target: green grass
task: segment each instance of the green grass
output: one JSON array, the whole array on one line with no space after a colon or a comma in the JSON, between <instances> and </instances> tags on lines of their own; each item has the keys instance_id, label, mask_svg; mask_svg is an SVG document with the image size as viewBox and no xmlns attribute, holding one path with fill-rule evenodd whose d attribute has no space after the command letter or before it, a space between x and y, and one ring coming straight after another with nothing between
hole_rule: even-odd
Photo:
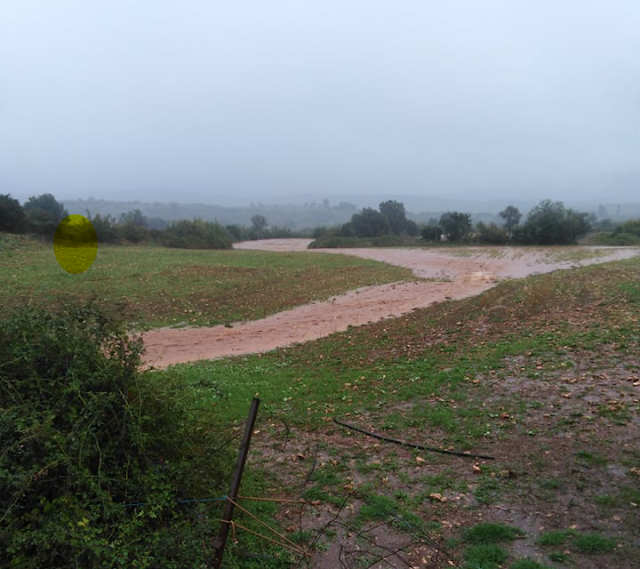
<instances>
[{"instance_id":1,"label":"green grass","mask_svg":"<svg viewBox=\"0 0 640 569\"><path fill-rule=\"evenodd\" d=\"M475 545L467 549L464 556L466 563L463 569L497 569L507 560L508 556L507 552L502 548L496 545Z\"/></svg>"},{"instance_id":2,"label":"green grass","mask_svg":"<svg viewBox=\"0 0 640 569\"><path fill-rule=\"evenodd\" d=\"M575 538L573 544L580 553L592 554L601 553L605 553L613 551L615 547L615 541L598 534L584 534Z\"/></svg>"},{"instance_id":3,"label":"green grass","mask_svg":"<svg viewBox=\"0 0 640 569\"><path fill-rule=\"evenodd\" d=\"M395 500L383 495L371 495L366 498L366 502L362 505L357 515L356 520L357 524L363 523L367 521L375 521L386 520L397 515L398 511L398 506Z\"/></svg>"},{"instance_id":4,"label":"green grass","mask_svg":"<svg viewBox=\"0 0 640 569\"><path fill-rule=\"evenodd\" d=\"M213 325L260 318L269 314L332 296L358 287L415 278L409 270L377 262L345 256L306 252L286 253L234 250L229 251L172 249L155 246L100 246L96 259L91 268L82 274L69 274L57 264L52 246L28 240L11 238L0 243L0 281L4 282L0 294L0 311L14 302L54 303L59 298L92 298L125 311L127 318L134 327L153 327L163 325Z\"/></svg>"},{"instance_id":5,"label":"green grass","mask_svg":"<svg viewBox=\"0 0 640 569\"><path fill-rule=\"evenodd\" d=\"M561 551L556 551L548 553L548 558L552 561L563 564L571 559L571 554L567 552Z\"/></svg>"},{"instance_id":6,"label":"green grass","mask_svg":"<svg viewBox=\"0 0 640 569\"><path fill-rule=\"evenodd\" d=\"M519 401L517 393L506 393L497 398L482 382L472 383L473 378L514 374L510 362L518 360L517 373L534 383L551 373L566 373L576 353L598 354L599 359L610 357L617 361L634 353L634 342L638 335L638 305L627 301L627 292L618 288L618 282L628 282L640 273L639 260L574 270L569 281L562 272L502 284L479 297L435 306L392 321L352 329L308 344L260 355L178 366L162 373L176 373L185 383L195 385L203 377L216 384L219 394L209 396L204 388L198 396L202 405L216 405L220 414L229 421L242 421L250 398L258 392L263 400L262 413L274 419L280 416L300 432L333 430L356 445L372 443L366 436L329 426L331 417L346 417L347 421L395 438L450 448L482 450L485 440L523 436L532 429L525 424L531 416L542 415L546 402L533 406L530 399ZM354 469L373 482L368 494L380 496L353 513L360 521L391 521L409 507L430 521L441 519L435 512L443 506L428 499L429 492L465 491L464 479L451 484L451 477L425 473L420 478L396 460L388 469L385 459L372 466L367 452L354 455ZM520 482L497 476L502 466L488 463L473 480L476 508L508 499ZM315 485L305 496L339 506L348 467L327 465L317 469L311 479ZM608 464L603 446L576 451L565 460L600 469ZM544 459L536 463L538 486L552 497L555 490L568 491L563 480L550 472ZM379 478L394 471L404 494L395 493L396 500L383 496ZM583 553L572 540L577 534L569 531L556 541L543 535L539 547L570 546L575 556ZM582 415L591 412L593 421L608 420L586 408L563 427L566 431L581 428ZM469 555L491 568L493 550L479 549ZM545 431L538 426L529 441L545 440ZM433 454L419 453L428 463L439 462ZM499 314L499 322L487 330L485 323ZM515 418L515 427L500 417L505 413ZM563 557L562 551L550 551L549 556ZM482 334L472 332L483 323ZM395 406L413 404L400 410Z\"/></svg>"},{"instance_id":7,"label":"green grass","mask_svg":"<svg viewBox=\"0 0 640 569\"><path fill-rule=\"evenodd\" d=\"M516 447L548 442L544 424L528 425L548 410L543 388L537 401L487 385L486 380L515 376L526 385L545 385L544 380L564 372L582 354L620 362L636 357L640 310L632 291L619 284L639 282L640 261L635 260L571 271L570 278L561 271L520 281L507 281L475 298L432 306L397 319L357 328L307 344L263 354L176 366L165 371L148 372L150 380L168 377L192 391L194 409L211 409L226 422L237 425L244 420L250 400L258 393L262 400L258 429L285 419L297 438L335 436L337 453L347 452L355 470L368 484L358 499L363 501L351 516L361 524L387 522L400 531L409 531L408 527L452 519L446 508L455 501L440 504L428 499L429 492L473 492L477 500L468 511L486 511L485 504L514 501L527 480L547 491L571 491L571 483L551 471L551 460L535 462L535 470L513 480L500 478L503 438ZM274 254L234 251L184 251L137 247L101 249L95 266L84 275L52 275L37 266L46 253L34 246L36 254L27 262L19 248L0 263L0 276L12 289L0 292L0 303L18 292L17 278L28 293L23 299L37 299L64 283L73 283L68 293L81 296L97 291L104 297L124 298L140 309L137 324L226 322L228 318L254 317L303 298L295 295L325 295L328 287L351 288L356 279L403 278L383 265L348 264L348 257L310 253ZM370 463L373 453L360 448L374 441L362 434L351 433L330 423L333 416L392 437L433 446L481 451L492 445L498 460L483 465L480 475L472 475L468 459L446 463L442 457L420 452L429 469L418 469L414 453L407 456L399 446L393 460ZM317 465L303 496L335 506L343 504L345 478L353 473L347 463ZM466 567L496 567L508 559L507 552L492 542L469 542L465 555ZM159 304L156 312L142 314L141 290L148 297L158 296L164 286L191 298L186 306L203 314L174 312ZM270 283L286 282L286 291L262 293L266 280L241 289L244 306L225 304L225 312L203 308L209 293L231 300L237 283L247 284L263 272ZM559 539L542 534L539 547L570 546L575 555L603 546L595 539L573 543L578 534L567 530ZM567 463L602 468L608 463L602 444L562 457ZM300 479L290 489L285 484L253 489L253 495L278 495L288 491L298 497ZM278 567L277 562L239 560L239 548L233 547L231 567ZM629 508L633 492L610 488L616 506ZM562 429L580 435L583 415L575 413ZM198 278L198 266L228 274L224 279ZM252 551L266 551L258 539L243 536L240 545ZM393 472L397 486L383 489L379 479ZM613 422L596 409L589 409L593 422ZM305 289L314 279L324 279L313 294ZM487 540L496 539L502 530L489 531ZM410 524L397 523L414 511ZM275 509L260 512L273 519ZM95 279L112 271L112 278ZM279 297L279 304L264 296ZM514 421L501 419L506 412ZM189 296L192 286L199 293Z\"/></svg>"},{"instance_id":8,"label":"green grass","mask_svg":"<svg viewBox=\"0 0 640 569\"><path fill-rule=\"evenodd\" d=\"M528 559L521 559L514 563L509 566L509 569L552 569L548 565L544 565L534 560Z\"/></svg>"},{"instance_id":9,"label":"green grass","mask_svg":"<svg viewBox=\"0 0 640 569\"><path fill-rule=\"evenodd\" d=\"M497 523L480 523L465 531L463 535L464 541L471 544L493 544L508 541L512 541L517 538L524 536L524 532L517 528Z\"/></svg>"},{"instance_id":10,"label":"green grass","mask_svg":"<svg viewBox=\"0 0 640 569\"><path fill-rule=\"evenodd\" d=\"M572 530L562 530L560 531L552 531L543 533L538 539L537 544L544 547L551 546L557 546L564 545L571 537L576 535L576 532Z\"/></svg>"},{"instance_id":11,"label":"green grass","mask_svg":"<svg viewBox=\"0 0 640 569\"><path fill-rule=\"evenodd\" d=\"M587 464L595 466L604 466L608 463L607 459L595 453L588 451L579 451L575 453L576 458L580 461Z\"/></svg>"},{"instance_id":12,"label":"green grass","mask_svg":"<svg viewBox=\"0 0 640 569\"><path fill-rule=\"evenodd\" d=\"M543 547L553 547L571 545L578 553L588 554L607 553L613 551L615 547L615 541L611 539L595 533L586 534L571 530L562 530L543 533L538 539L537 544Z\"/></svg>"}]
</instances>

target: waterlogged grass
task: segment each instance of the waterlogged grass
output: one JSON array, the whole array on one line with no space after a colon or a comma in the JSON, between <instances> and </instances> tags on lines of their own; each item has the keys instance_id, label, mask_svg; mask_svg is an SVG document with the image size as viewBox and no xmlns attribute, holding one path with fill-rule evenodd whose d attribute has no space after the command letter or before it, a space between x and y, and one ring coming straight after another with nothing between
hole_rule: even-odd
<instances>
[{"instance_id":1,"label":"waterlogged grass","mask_svg":"<svg viewBox=\"0 0 640 569\"><path fill-rule=\"evenodd\" d=\"M96 259L90 269L81 274L69 274L57 264L52 246L24 239L5 239L0 244L0 313L4 306L18 302L53 303L62 298L95 298L98 302L117 307L135 327L151 327L163 325L213 325L260 318L269 314L332 296L358 287L414 278L411 271L382 263L349 257L311 253L279 253L235 250L227 251L169 249L155 246L100 246Z\"/></svg>"},{"instance_id":2,"label":"waterlogged grass","mask_svg":"<svg viewBox=\"0 0 640 569\"><path fill-rule=\"evenodd\" d=\"M630 388L638 372L637 347L640 337L640 310L632 289L640 279L640 263L637 259L506 282L476 298L433 306L398 319L360 327L310 343L265 354L176 366L158 374L169 374L194 390L194 402L217 411L228 423L242 423L251 397L261 396L261 424L285 422L297 438L312 436L345 437L344 460L315 466L303 496L339 507L345 500L344 484L357 478L365 479L360 490L361 501L351 520L359 525L389 522L409 511L423 527L455 518L456 510L446 509L458 499L473 511L491 511L496 502L518 508L535 496L535 509L556 508L556 491L561 480L563 493L576 496L606 512L614 507L620 519L631 519L637 494L629 483L607 488L611 498L596 500L603 488L588 478L557 473L558 463L597 476L606 476L606 465L628 461L630 470L640 463L631 455L605 438L623 427L601 411L598 404L583 402L566 388L588 381L590 370L612 365ZM569 559L563 548L570 548L571 561L596 553L610 565L638 554L627 541L603 535L604 541L568 530L555 537L529 538L538 558ZM406 455L382 443L374 453L371 438L339 429L330 421L334 416L387 436L433 446L495 454L497 461L482 463L479 472L472 473L469 461L440 464L438 456L416 451ZM470 566L495 566L513 558L504 545L482 542L463 545L458 557ZM555 449L558 430L576 440L570 451ZM549 415L563 403L583 406ZM513 559L513 563L535 567L535 561ZM587 507L588 517L576 521L592 524L592 510ZM626 409L635 414L638 406L628 399ZM588 439L584 429L600 428ZM521 395L520 388L532 387L531 394ZM557 394L552 403L547 399L556 386ZM606 376L597 371L597 382L603 383ZM428 471L420 471L420 464L430 465Z\"/></svg>"},{"instance_id":3,"label":"waterlogged grass","mask_svg":"<svg viewBox=\"0 0 640 569\"><path fill-rule=\"evenodd\" d=\"M605 257L611 254L611 249L591 249L583 247L562 247L560 248L551 248L545 250L545 256L544 260L551 263L574 262L578 262L591 259L596 259Z\"/></svg>"}]
</instances>

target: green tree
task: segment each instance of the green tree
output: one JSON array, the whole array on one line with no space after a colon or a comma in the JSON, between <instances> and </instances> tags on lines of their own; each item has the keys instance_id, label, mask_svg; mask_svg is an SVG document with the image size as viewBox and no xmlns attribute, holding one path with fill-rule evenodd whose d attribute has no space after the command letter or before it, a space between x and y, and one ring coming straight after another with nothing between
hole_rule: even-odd
<instances>
[{"instance_id":1,"label":"green tree","mask_svg":"<svg viewBox=\"0 0 640 569\"><path fill-rule=\"evenodd\" d=\"M504 210L499 213L500 217L504 220L504 228L508 235L511 236L516 227L519 225L522 215L520 211L515 206L509 205Z\"/></svg>"},{"instance_id":2,"label":"green tree","mask_svg":"<svg viewBox=\"0 0 640 569\"><path fill-rule=\"evenodd\" d=\"M480 221L477 225L478 238L482 243L497 244L504 244L508 242L509 238L505 228L500 228L497 224L493 223L486 224Z\"/></svg>"},{"instance_id":3,"label":"green tree","mask_svg":"<svg viewBox=\"0 0 640 569\"><path fill-rule=\"evenodd\" d=\"M21 233L25 232L27 225L25 214L18 200L12 198L10 194L0 194L0 231L3 231L11 233Z\"/></svg>"},{"instance_id":4,"label":"green tree","mask_svg":"<svg viewBox=\"0 0 640 569\"><path fill-rule=\"evenodd\" d=\"M401 235L407 233L407 221L404 203L393 200L388 200L379 204L379 209L381 214L387 220L391 233L397 235Z\"/></svg>"},{"instance_id":5,"label":"green tree","mask_svg":"<svg viewBox=\"0 0 640 569\"><path fill-rule=\"evenodd\" d=\"M523 243L543 245L568 244L575 242L577 238L584 235L590 231L592 224L588 213L579 213L565 207L563 203L559 201L543 200L529 212L526 222L514 232L514 238Z\"/></svg>"},{"instance_id":6,"label":"green tree","mask_svg":"<svg viewBox=\"0 0 640 569\"><path fill-rule=\"evenodd\" d=\"M30 230L37 234L53 240L55 230L60 221L69 215L63 204L57 201L53 195L49 193L45 193L36 197L34 196L30 197L24 205L24 209L29 225Z\"/></svg>"},{"instance_id":7,"label":"green tree","mask_svg":"<svg viewBox=\"0 0 640 569\"><path fill-rule=\"evenodd\" d=\"M458 212L454 211L455 212L447 212L442 215L439 223L442 228L444 233L449 241L456 242L466 237L471 229L471 218L470 214Z\"/></svg>"},{"instance_id":8,"label":"green tree","mask_svg":"<svg viewBox=\"0 0 640 569\"><path fill-rule=\"evenodd\" d=\"M122 225L129 225L137 227L147 227L148 223L146 218L140 209L136 209L120 215L119 224Z\"/></svg>"},{"instance_id":9,"label":"green tree","mask_svg":"<svg viewBox=\"0 0 640 569\"><path fill-rule=\"evenodd\" d=\"M434 225L427 225L422 229L421 234L422 239L426 241L440 241L443 232L441 227Z\"/></svg>"},{"instance_id":10,"label":"green tree","mask_svg":"<svg viewBox=\"0 0 640 569\"><path fill-rule=\"evenodd\" d=\"M267 219L264 215L256 214L251 217L252 228L258 233L262 233L268 224Z\"/></svg>"},{"instance_id":11,"label":"green tree","mask_svg":"<svg viewBox=\"0 0 640 569\"><path fill-rule=\"evenodd\" d=\"M357 237L376 237L390 234L390 227L386 217L378 211L371 208L364 208L361 212L353 215L350 224L352 230Z\"/></svg>"},{"instance_id":12,"label":"green tree","mask_svg":"<svg viewBox=\"0 0 640 569\"><path fill-rule=\"evenodd\" d=\"M118 227L118 233L121 238L131 243L138 243L149 238L149 232L147 226L147 219L140 209L136 209L120 215Z\"/></svg>"},{"instance_id":13,"label":"green tree","mask_svg":"<svg viewBox=\"0 0 640 569\"><path fill-rule=\"evenodd\" d=\"M115 226L115 220L109 215L103 216L96 214L93 218L87 211L87 217L92 223L96 231L99 243L114 243L118 241L118 232Z\"/></svg>"}]
</instances>

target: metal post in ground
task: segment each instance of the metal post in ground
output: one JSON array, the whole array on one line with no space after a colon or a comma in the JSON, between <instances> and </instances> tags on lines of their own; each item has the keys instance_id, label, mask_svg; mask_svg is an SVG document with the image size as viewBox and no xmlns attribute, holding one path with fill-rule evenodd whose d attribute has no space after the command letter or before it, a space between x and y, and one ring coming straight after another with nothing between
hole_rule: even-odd
<instances>
[{"instance_id":1,"label":"metal post in ground","mask_svg":"<svg viewBox=\"0 0 640 569\"><path fill-rule=\"evenodd\" d=\"M245 429L231 483L228 497L235 501L240 487L243 472L255 423L260 402L259 398L254 397L251 404ZM218 537L215 541L216 552L213 563L213 569L221 569L223 555L234 511L234 504L227 500L223 514Z\"/></svg>"}]
</instances>

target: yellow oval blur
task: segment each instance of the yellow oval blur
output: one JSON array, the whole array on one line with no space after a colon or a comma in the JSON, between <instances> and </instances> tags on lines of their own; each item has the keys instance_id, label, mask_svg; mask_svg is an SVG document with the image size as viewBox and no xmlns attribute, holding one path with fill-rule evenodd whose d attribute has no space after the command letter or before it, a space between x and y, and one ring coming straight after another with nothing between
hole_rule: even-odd
<instances>
[{"instance_id":1,"label":"yellow oval blur","mask_svg":"<svg viewBox=\"0 0 640 569\"><path fill-rule=\"evenodd\" d=\"M69 273L78 274L83 272L90 268L94 261L97 254L98 245L97 234L90 220L81 215L74 214L66 217L59 223L54 236L54 252L59 265Z\"/></svg>"}]
</instances>

